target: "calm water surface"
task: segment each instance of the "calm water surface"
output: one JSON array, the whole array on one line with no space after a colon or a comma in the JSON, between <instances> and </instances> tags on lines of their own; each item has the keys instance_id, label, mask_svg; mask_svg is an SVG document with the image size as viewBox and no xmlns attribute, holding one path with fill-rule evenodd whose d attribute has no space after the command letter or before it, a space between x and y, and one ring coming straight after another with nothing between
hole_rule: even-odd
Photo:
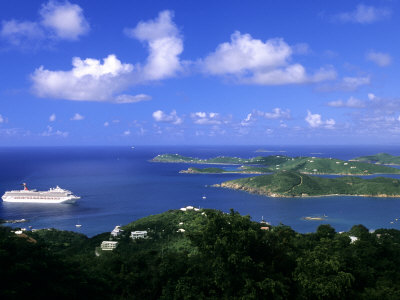
<instances>
[{"instance_id":1,"label":"calm water surface","mask_svg":"<svg viewBox=\"0 0 400 300\"><path fill-rule=\"evenodd\" d=\"M82 197L76 204L24 204L0 202L0 219L26 219L30 221L17 226L43 228L53 227L58 229L78 231L90 236L107 231L111 231L115 225L128 223L142 217L189 205L219 209L227 212L231 207L243 214L249 214L253 220L259 220L263 217L274 225L281 223L288 225L300 232L314 231L320 224L328 223L335 227L337 231L348 230L355 224L363 224L371 229L382 228L393 228L400 229L400 222L396 222L395 218L400 218L400 198L331 197L311 198L273 198L248 194L243 192L210 187L210 185L228 180L247 176L235 174L178 174L179 170L186 169L191 165L183 164L151 163L150 159L160 153L176 153L204 158L225 155L247 157L262 155L273 155L333 157L343 159L383 152L400 155L400 147L328 147L270 146L261 147L271 152L255 153L259 146L209 147L204 146L190 147L137 147L133 149L125 147L0 148L0 194L12 189L20 189L21 182L26 182L31 189L46 190L57 185L70 190ZM305 216L325 215L329 216L326 221L305 221L301 219ZM79 223L83 225L79 229L74 226Z\"/></svg>"}]
</instances>

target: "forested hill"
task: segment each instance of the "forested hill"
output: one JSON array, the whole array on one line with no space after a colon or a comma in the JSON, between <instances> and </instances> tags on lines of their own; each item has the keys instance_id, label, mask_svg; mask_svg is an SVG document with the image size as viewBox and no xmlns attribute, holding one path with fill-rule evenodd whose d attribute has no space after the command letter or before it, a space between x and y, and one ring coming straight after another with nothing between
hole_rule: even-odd
<instances>
[{"instance_id":1,"label":"forested hill","mask_svg":"<svg viewBox=\"0 0 400 300\"><path fill-rule=\"evenodd\" d=\"M0 227L0 295L1 299L265 299L400 299L400 231L381 229L371 233L361 225L354 226L349 232L338 234L330 225L321 225L315 233L300 234L283 225L273 227L251 221L249 217L240 215L232 210L229 214L207 209L182 211L175 210L141 219L124 226L124 234L117 240L119 244L114 251L103 251L98 258L94 250L101 242L110 238L110 232L89 238L76 233L56 230L41 230L16 236L8 227ZM146 239L133 240L128 237L131 230L147 230L150 236Z\"/></svg>"},{"instance_id":2,"label":"forested hill","mask_svg":"<svg viewBox=\"0 0 400 300\"><path fill-rule=\"evenodd\" d=\"M381 164L394 165L400 165L400 156L395 156L385 153L377 153L379 154L358 157L353 159L352 161L366 162L371 163Z\"/></svg>"},{"instance_id":3,"label":"forested hill","mask_svg":"<svg viewBox=\"0 0 400 300\"><path fill-rule=\"evenodd\" d=\"M315 176L311 176L295 172L283 171L268 175L264 175L253 177L242 178L225 182L217 186L250 192L275 197L290 197L313 196L342 195L388 197L393 196L400 197L400 180L386 177L379 177L368 179L364 179L357 177L349 176L337 178L326 178Z\"/></svg>"},{"instance_id":4,"label":"forested hill","mask_svg":"<svg viewBox=\"0 0 400 300\"><path fill-rule=\"evenodd\" d=\"M305 157L291 157L279 155L262 156L251 158L225 157L218 157L206 159L187 157L177 154L165 154L159 155L152 159L153 162L178 163L203 164L217 164L221 165L225 164L238 165L242 166L233 172L240 173L257 173L276 172L284 170L287 171L294 171L306 174L325 174L348 175L392 174L400 174L400 169L390 167L386 166L356 161L347 161L331 158ZM198 168L192 168L191 170L181 171L187 173L205 173L209 172ZM214 169L211 173L222 173L227 172L222 169Z\"/></svg>"}]
</instances>

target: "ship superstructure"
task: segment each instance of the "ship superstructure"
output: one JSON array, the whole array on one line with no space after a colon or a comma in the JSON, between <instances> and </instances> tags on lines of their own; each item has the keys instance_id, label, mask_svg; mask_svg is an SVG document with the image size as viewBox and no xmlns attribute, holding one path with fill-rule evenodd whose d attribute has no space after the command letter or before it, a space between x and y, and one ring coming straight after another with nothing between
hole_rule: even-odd
<instances>
[{"instance_id":1,"label":"ship superstructure","mask_svg":"<svg viewBox=\"0 0 400 300\"><path fill-rule=\"evenodd\" d=\"M54 188L51 188L47 191L38 191L34 189L29 190L25 182L23 190L16 190L8 191L2 196L2 200L5 202L35 203L72 203L81 198L80 197L73 195L71 191L63 189L58 186Z\"/></svg>"}]
</instances>

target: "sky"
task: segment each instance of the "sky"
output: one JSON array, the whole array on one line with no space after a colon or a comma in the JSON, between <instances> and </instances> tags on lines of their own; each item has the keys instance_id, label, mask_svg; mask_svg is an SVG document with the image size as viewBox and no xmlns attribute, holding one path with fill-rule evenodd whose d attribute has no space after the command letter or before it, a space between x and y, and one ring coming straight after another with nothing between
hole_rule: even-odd
<instances>
[{"instance_id":1,"label":"sky","mask_svg":"<svg viewBox=\"0 0 400 300\"><path fill-rule=\"evenodd\" d=\"M16 0L0 1L0 146L141 145L360 145L367 144L400 145L400 0L350 1L346 0L326 1L309 0L217 1L213 0L191 1L105 1L59 1Z\"/></svg>"}]
</instances>

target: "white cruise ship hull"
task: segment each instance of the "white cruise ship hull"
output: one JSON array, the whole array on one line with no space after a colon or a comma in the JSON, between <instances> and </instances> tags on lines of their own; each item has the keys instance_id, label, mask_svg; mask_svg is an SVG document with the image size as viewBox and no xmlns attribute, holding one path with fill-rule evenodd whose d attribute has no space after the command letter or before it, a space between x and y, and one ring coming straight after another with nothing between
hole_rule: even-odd
<instances>
[{"instance_id":1,"label":"white cruise ship hull","mask_svg":"<svg viewBox=\"0 0 400 300\"><path fill-rule=\"evenodd\" d=\"M24 182L24 190L19 190L7 191L2 197L3 202L24 203L42 203L46 204L57 203L73 203L81 197L73 195L71 191L63 189L57 186L56 188L52 188L47 191L43 191L29 190Z\"/></svg>"},{"instance_id":2,"label":"white cruise ship hull","mask_svg":"<svg viewBox=\"0 0 400 300\"><path fill-rule=\"evenodd\" d=\"M24 197L19 198L3 196L2 199L4 202L23 203L43 203L47 204L52 203L73 203L77 200L81 198L79 197L67 197L56 199L36 199L22 198Z\"/></svg>"}]
</instances>

